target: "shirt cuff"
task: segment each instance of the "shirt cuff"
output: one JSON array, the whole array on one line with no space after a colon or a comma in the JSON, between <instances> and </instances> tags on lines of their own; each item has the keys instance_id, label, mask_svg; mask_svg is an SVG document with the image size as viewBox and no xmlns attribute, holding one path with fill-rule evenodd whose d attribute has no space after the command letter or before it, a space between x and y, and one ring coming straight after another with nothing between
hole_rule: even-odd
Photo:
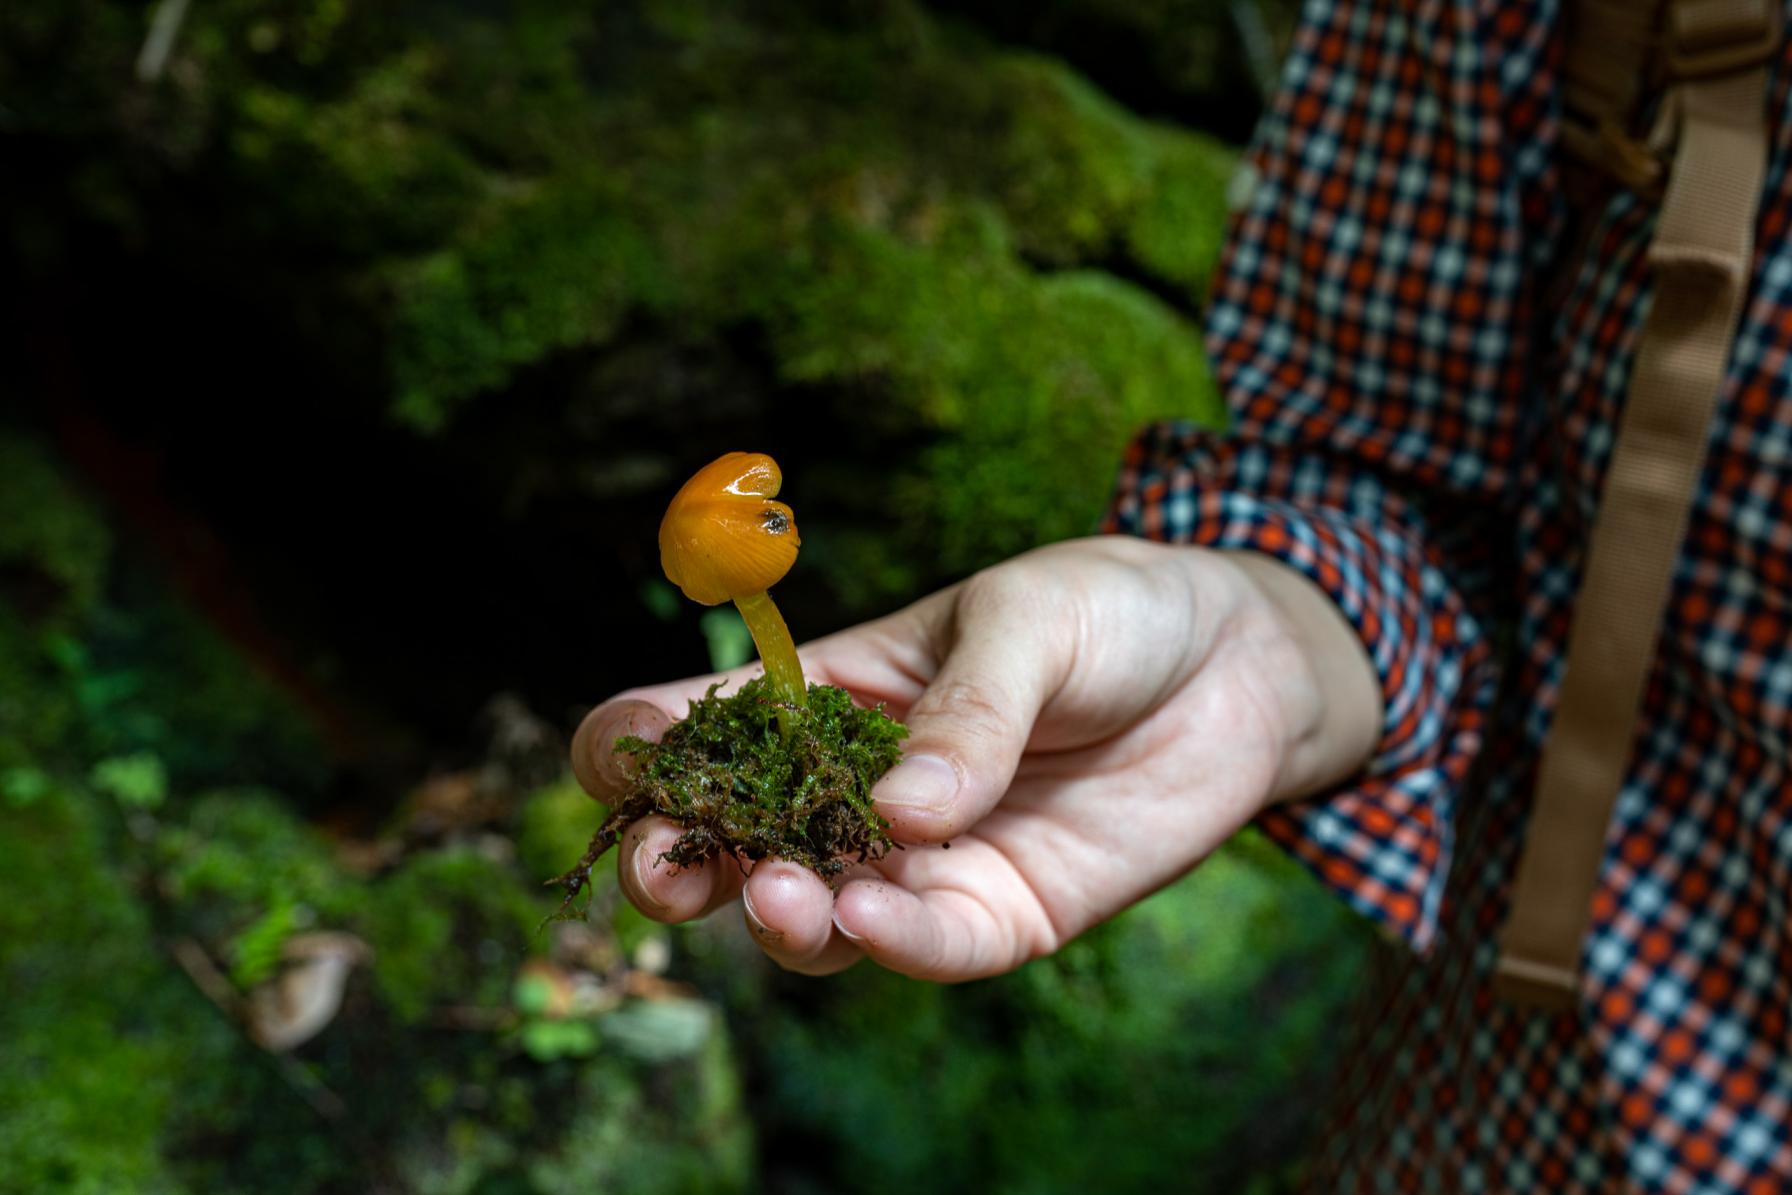
<instances>
[{"instance_id":1,"label":"shirt cuff","mask_svg":"<svg viewBox=\"0 0 1792 1195\"><path fill-rule=\"evenodd\" d=\"M1451 851L1458 792L1481 743L1496 681L1486 635L1453 585L1417 514L1369 474L1340 473L1335 464L1261 445L1232 443L1191 425L1178 423L1148 428L1129 449L1104 530L1167 542L1264 552L1304 574L1329 595L1361 637L1381 682L1386 720L1374 756L1361 773L1329 794L1273 807L1258 818L1262 829L1359 911L1424 952L1435 940Z\"/></svg>"}]
</instances>

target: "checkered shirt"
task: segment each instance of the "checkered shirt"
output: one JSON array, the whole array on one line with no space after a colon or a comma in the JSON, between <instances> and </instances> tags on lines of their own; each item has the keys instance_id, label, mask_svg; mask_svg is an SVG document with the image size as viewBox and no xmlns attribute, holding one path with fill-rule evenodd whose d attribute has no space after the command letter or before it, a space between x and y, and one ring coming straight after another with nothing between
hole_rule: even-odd
<instances>
[{"instance_id":1,"label":"checkered shirt","mask_svg":"<svg viewBox=\"0 0 1792 1195\"><path fill-rule=\"evenodd\" d=\"M1178 423L1148 428L1129 450L1107 529L1160 540L1266 551L1327 590L1362 637L1384 686L1386 730L1368 769L1340 790L1263 815L1262 827L1354 906L1411 946L1337 1093L1337 1120L1313 1166L1317 1191L1792 1192L1792 534L1792 250L1788 60L1775 64L1770 93L1771 150L1751 284L1591 913L1579 1012L1550 1018L1497 1004L1489 981L1538 759L1556 701L1580 564L1653 282L1645 261L1655 207L1622 191L1596 212L1585 254L1566 266L1568 214L1556 163L1561 6L1548 0L1310 3L1277 98L1260 129L1208 319L1212 360L1235 417L1228 435Z\"/></svg>"}]
</instances>

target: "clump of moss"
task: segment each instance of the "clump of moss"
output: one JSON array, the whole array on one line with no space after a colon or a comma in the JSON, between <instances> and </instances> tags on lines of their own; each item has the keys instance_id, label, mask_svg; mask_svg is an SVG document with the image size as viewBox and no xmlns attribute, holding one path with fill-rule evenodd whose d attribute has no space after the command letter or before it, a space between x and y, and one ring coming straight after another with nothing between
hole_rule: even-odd
<instances>
[{"instance_id":1,"label":"clump of moss","mask_svg":"<svg viewBox=\"0 0 1792 1195\"><path fill-rule=\"evenodd\" d=\"M714 686L656 743L625 735L614 746L635 758L635 783L611 809L577 866L551 882L566 893L558 916L579 916L572 903L589 881L591 869L631 822L654 812L682 822L686 831L662 857L678 866L691 866L726 855L742 861L782 857L830 878L839 875L850 861L873 861L896 847L869 794L876 781L898 762L906 728L877 708L858 707L845 689L809 684L806 708L773 701L764 678L757 676L726 697Z\"/></svg>"}]
</instances>

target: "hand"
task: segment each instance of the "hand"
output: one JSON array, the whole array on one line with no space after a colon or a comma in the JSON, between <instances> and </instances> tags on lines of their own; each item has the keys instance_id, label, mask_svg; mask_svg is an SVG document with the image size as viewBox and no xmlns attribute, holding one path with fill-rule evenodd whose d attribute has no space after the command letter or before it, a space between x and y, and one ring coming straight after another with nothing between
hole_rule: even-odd
<instances>
[{"instance_id":1,"label":"hand","mask_svg":"<svg viewBox=\"0 0 1792 1195\"><path fill-rule=\"evenodd\" d=\"M1308 794L1347 777L1365 763L1381 731L1380 688L1359 640L1321 590L1269 557L1102 537L1062 543L1017 557L887 617L814 642L800 652L809 679L843 686L865 702L882 702L911 729L903 760L872 793L904 850L848 871L837 891L794 863L764 859L746 877L731 859L682 870L660 860L680 830L664 818L645 818L626 831L618 855L622 888L647 915L668 922L698 917L742 895L748 925L767 954L787 968L813 974L836 972L864 956L907 975L950 982L1001 973L1042 955L1185 873L1271 802ZM625 765L609 748L624 733L655 739L717 676L625 692L590 713L574 738L574 769L591 795L607 800L626 782ZM735 685L758 671L754 666L724 675Z\"/></svg>"}]
</instances>

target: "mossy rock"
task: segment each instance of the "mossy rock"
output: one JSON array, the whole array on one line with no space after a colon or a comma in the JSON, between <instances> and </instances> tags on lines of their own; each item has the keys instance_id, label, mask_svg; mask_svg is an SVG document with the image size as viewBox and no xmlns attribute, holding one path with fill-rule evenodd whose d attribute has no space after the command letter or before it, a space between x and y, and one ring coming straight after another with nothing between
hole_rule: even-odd
<instances>
[{"instance_id":1,"label":"mossy rock","mask_svg":"<svg viewBox=\"0 0 1792 1195\"><path fill-rule=\"evenodd\" d=\"M79 217L165 249L186 272L215 245L232 280L257 263L252 296L411 431L445 439L504 404L572 433L503 472L515 507L652 490L749 426L784 460L806 441L827 444L842 481L805 490L839 529L800 569L824 579L831 601L863 614L1040 543L1092 531L1126 435L1149 420L1222 417L1197 327L1206 279L1217 256L1235 151L1197 132L1132 112L1062 59L994 40L954 16L960 5L625 0L607 5L456 6L415 22L323 0L276 7L235 0L190 10L165 78L126 128L110 81L129 76L143 30L96 0L30 0L0 28L13 34L28 119L45 107L38 92L79 86L62 104L133 151L89 155L82 186L45 190L30 215L81 244ZM1111 14L1153 45L1221 23L1154 3L1144 18ZM168 173L168 195L211 194L218 215L193 228L193 204L130 185L118 162L144 159ZM712 378L691 375L692 360L739 366ZM672 389L677 403L642 402L652 387Z\"/></svg>"}]
</instances>

